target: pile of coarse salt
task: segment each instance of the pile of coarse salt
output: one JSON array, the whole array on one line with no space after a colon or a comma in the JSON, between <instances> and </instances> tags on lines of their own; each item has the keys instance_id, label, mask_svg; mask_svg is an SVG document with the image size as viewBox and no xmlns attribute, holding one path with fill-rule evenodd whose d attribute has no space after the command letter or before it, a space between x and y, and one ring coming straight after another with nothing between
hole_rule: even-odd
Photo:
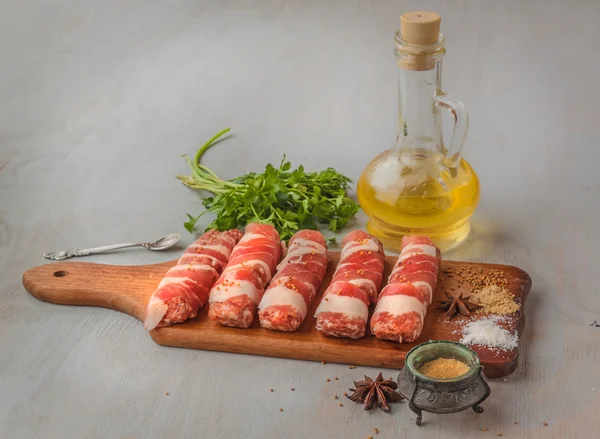
<instances>
[{"instance_id":1,"label":"pile of coarse salt","mask_svg":"<svg viewBox=\"0 0 600 439\"><path fill-rule=\"evenodd\" d=\"M467 345L479 345L484 346L493 350L509 350L518 347L518 339L516 335L512 334L498 324L504 318L497 316L489 316L469 323L465 325L462 331L462 338L460 342Z\"/></svg>"}]
</instances>

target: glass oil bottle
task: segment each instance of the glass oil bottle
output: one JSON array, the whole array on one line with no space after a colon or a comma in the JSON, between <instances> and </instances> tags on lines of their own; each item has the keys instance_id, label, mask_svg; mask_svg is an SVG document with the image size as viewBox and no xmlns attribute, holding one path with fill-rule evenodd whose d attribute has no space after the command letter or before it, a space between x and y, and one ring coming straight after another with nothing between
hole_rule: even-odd
<instances>
[{"instance_id":1,"label":"glass oil bottle","mask_svg":"<svg viewBox=\"0 0 600 439\"><path fill-rule=\"evenodd\" d=\"M441 17L435 13L424 11L415 11L401 15L401 28L396 35L396 51L398 70L399 124L396 146L380 154L366 167L359 180L357 190L359 203L369 217L368 230L382 241L385 247L394 250L400 250L402 237L406 235L429 235L442 250L449 250L465 240L470 230L469 219L479 202L479 184L477 176L471 167L460 155L468 129L468 116L464 106L441 90L441 75L442 59L445 53L445 37L439 32ZM454 126L448 144L444 143L442 132L442 110L448 111L454 119Z\"/></svg>"}]
</instances>

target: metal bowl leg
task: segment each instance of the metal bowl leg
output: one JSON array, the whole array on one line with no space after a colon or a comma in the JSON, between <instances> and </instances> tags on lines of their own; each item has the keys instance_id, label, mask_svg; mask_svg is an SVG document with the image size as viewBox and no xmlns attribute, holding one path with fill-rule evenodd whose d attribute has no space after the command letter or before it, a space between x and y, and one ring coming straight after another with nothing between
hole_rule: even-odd
<instances>
[{"instance_id":1,"label":"metal bowl leg","mask_svg":"<svg viewBox=\"0 0 600 439\"><path fill-rule=\"evenodd\" d=\"M485 392L481 399L474 404L472 408L474 412L480 414L484 412L484 410L480 405L483 401L487 399L491 393L491 390L489 386L485 380L482 375L482 367L480 367L479 371L479 375L484 386L485 390Z\"/></svg>"},{"instance_id":2,"label":"metal bowl leg","mask_svg":"<svg viewBox=\"0 0 600 439\"><path fill-rule=\"evenodd\" d=\"M409 408L417 415L416 424L417 426L421 426L422 422L422 410L414 404L414 398L416 394L418 387L418 378L415 378L415 386L408 402Z\"/></svg>"}]
</instances>

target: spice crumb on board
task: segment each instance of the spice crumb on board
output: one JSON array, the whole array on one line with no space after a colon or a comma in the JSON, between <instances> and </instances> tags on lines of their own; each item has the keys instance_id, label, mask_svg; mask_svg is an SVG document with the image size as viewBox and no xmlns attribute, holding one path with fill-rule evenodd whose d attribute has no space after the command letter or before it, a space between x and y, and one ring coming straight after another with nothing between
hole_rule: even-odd
<instances>
[{"instance_id":1,"label":"spice crumb on board","mask_svg":"<svg viewBox=\"0 0 600 439\"><path fill-rule=\"evenodd\" d=\"M343 407L343 404L341 403L338 405L341 407Z\"/></svg>"},{"instance_id":2,"label":"spice crumb on board","mask_svg":"<svg viewBox=\"0 0 600 439\"><path fill-rule=\"evenodd\" d=\"M348 395L346 391L345 393L344 391L343 396L347 397Z\"/></svg>"},{"instance_id":3,"label":"spice crumb on board","mask_svg":"<svg viewBox=\"0 0 600 439\"><path fill-rule=\"evenodd\" d=\"M482 430L483 431L487 431L488 430L487 427L483 427Z\"/></svg>"},{"instance_id":4,"label":"spice crumb on board","mask_svg":"<svg viewBox=\"0 0 600 439\"><path fill-rule=\"evenodd\" d=\"M350 366L347 368L352 369L356 369L356 366Z\"/></svg>"},{"instance_id":5,"label":"spice crumb on board","mask_svg":"<svg viewBox=\"0 0 600 439\"><path fill-rule=\"evenodd\" d=\"M548 426L548 423L547 422L543 422L544 427L545 426Z\"/></svg>"},{"instance_id":6,"label":"spice crumb on board","mask_svg":"<svg viewBox=\"0 0 600 439\"><path fill-rule=\"evenodd\" d=\"M518 423L518 421L514 421L514 424L517 425Z\"/></svg>"},{"instance_id":7,"label":"spice crumb on board","mask_svg":"<svg viewBox=\"0 0 600 439\"><path fill-rule=\"evenodd\" d=\"M328 377L326 380L326 382L330 382L331 381Z\"/></svg>"},{"instance_id":8,"label":"spice crumb on board","mask_svg":"<svg viewBox=\"0 0 600 439\"><path fill-rule=\"evenodd\" d=\"M167 395L168 397L169 393L168 390L167 392L166 390L165 395Z\"/></svg>"},{"instance_id":9,"label":"spice crumb on board","mask_svg":"<svg viewBox=\"0 0 600 439\"><path fill-rule=\"evenodd\" d=\"M512 314L519 310L519 304L514 301L514 297L507 288L495 285L489 285L473 291L470 298L472 302L484 307L479 311L486 314L508 315Z\"/></svg>"},{"instance_id":10,"label":"spice crumb on board","mask_svg":"<svg viewBox=\"0 0 600 439\"><path fill-rule=\"evenodd\" d=\"M375 434L379 434L379 430L376 428L374 428L374 432Z\"/></svg>"},{"instance_id":11,"label":"spice crumb on board","mask_svg":"<svg viewBox=\"0 0 600 439\"><path fill-rule=\"evenodd\" d=\"M327 363L324 361L322 361L321 364L324 365Z\"/></svg>"},{"instance_id":12,"label":"spice crumb on board","mask_svg":"<svg viewBox=\"0 0 600 439\"><path fill-rule=\"evenodd\" d=\"M291 391L295 391L295 387L294 389L292 386Z\"/></svg>"},{"instance_id":13,"label":"spice crumb on board","mask_svg":"<svg viewBox=\"0 0 600 439\"><path fill-rule=\"evenodd\" d=\"M283 408L280 408L279 411L282 412L283 412Z\"/></svg>"},{"instance_id":14,"label":"spice crumb on board","mask_svg":"<svg viewBox=\"0 0 600 439\"><path fill-rule=\"evenodd\" d=\"M503 271L495 269L491 269L488 274L485 274L481 268L479 272L482 276L476 277L472 271L465 273L468 275L466 279L471 285L475 289L480 289L492 285L500 286L504 286L508 285L508 281L505 276ZM461 278L464 278L465 271L460 271Z\"/></svg>"},{"instance_id":15,"label":"spice crumb on board","mask_svg":"<svg viewBox=\"0 0 600 439\"><path fill-rule=\"evenodd\" d=\"M497 434L498 436L502 436L504 435L500 432L498 432Z\"/></svg>"},{"instance_id":16,"label":"spice crumb on board","mask_svg":"<svg viewBox=\"0 0 600 439\"><path fill-rule=\"evenodd\" d=\"M270 392L274 392L274 389L272 388L270 388Z\"/></svg>"}]
</instances>

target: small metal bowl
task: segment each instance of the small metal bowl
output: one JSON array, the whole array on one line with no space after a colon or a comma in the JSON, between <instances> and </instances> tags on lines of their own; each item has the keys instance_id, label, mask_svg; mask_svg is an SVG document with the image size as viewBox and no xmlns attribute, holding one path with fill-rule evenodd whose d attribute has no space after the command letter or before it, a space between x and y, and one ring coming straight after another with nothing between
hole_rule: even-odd
<instances>
[{"instance_id":1,"label":"small metal bowl","mask_svg":"<svg viewBox=\"0 0 600 439\"><path fill-rule=\"evenodd\" d=\"M483 413L483 408L479 406L491 393L490 389L482 375L482 367L478 356L473 350L462 344L450 341L431 341L419 345L411 349L406 355L405 364L398 377L399 392L408 400L410 409L417 414L416 425L422 425L422 411L441 414L454 413L471 408L477 413ZM423 375L419 371L424 364L439 358L451 358L461 361L470 367L468 372L458 377L449 379L436 379Z\"/></svg>"}]
</instances>

